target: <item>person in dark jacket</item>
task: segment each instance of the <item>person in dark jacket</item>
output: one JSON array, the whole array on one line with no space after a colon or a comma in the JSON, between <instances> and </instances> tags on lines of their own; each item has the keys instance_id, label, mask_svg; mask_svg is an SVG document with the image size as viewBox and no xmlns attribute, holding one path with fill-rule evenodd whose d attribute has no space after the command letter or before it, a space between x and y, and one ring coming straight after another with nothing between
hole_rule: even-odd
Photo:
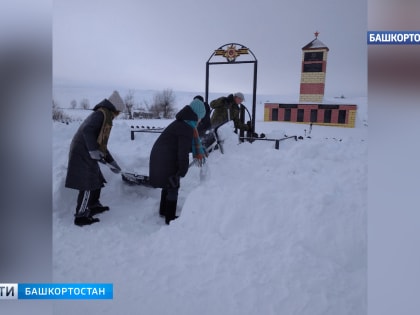
<instances>
[{"instance_id":1,"label":"person in dark jacket","mask_svg":"<svg viewBox=\"0 0 420 315\"><path fill-rule=\"evenodd\" d=\"M99 200L101 191L106 181L100 169L98 162L106 163L114 173L119 173L121 169L107 148L108 139L110 135L113 120L124 108L124 103L117 91L114 91L108 99L105 99L95 106L92 113L85 119L78 129L73 138L70 147L67 174L65 182L65 187L78 190L77 203L74 224L80 226L89 225L96 222L100 222L98 218L94 218L93 215L109 210L109 207L102 205Z\"/></svg>"},{"instance_id":2,"label":"person in dark jacket","mask_svg":"<svg viewBox=\"0 0 420 315\"><path fill-rule=\"evenodd\" d=\"M165 218L165 223L168 224L173 220L177 218L176 213L176 209L180 184L180 178L187 174L189 166L189 153L192 152L194 158L200 167L205 160L206 154L201 144L197 129L197 124L205 115L205 107L203 102L198 99L194 99L191 103L180 110L176 115L176 119L166 127L153 145L150 156L149 175L151 185L156 188L162 188L161 195L159 214Z\"/></svg>"},{"instance_id":3,"label":"person in dark jacket","mask_svg":"<svg viewBox=\"0 0 420 315\"><path fill-rule=\"evenodd\" d=\"M207 130L211 129L211 124L210 117L211 109L208 103L206 102L204 102L204 98L200 95L198 95L193 98L196 99L197 99L203 102L206 110L205 116L200 120L197 126L197 129L199 133L200 137L203 137L205 134Z\"/></svg>"},{"instance_id":4,"label":"person in dark jacket","mask_svg":"<svg viewBox=\"0 0 420 315\"><path fill-rule=\"evenodd\" d=\"M241 122L240 117L240 109L239 105L244 101L244 95L240 92L236 92L238 93L228 95L227 97L223 96L214 100L210 103L210 107L214 110L211 117L211 124L213 128L215 128L228 121L232 120L234 123L235 129L240 129L246 131L251 130L250 122L246 124Z\"/></svg>"}]
</instances>

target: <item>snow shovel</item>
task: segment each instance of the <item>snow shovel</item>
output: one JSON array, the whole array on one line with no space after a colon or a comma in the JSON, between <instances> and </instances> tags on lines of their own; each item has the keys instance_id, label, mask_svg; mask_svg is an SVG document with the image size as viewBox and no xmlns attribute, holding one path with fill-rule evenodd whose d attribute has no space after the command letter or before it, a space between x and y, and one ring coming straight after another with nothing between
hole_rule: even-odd
<instances>
[{"instance_id":1,"label":"snow shovel","mask_svg":"<svg viewBox=\"0 0 420 315\"><path fill-rule=\"evenodd\" d=\"M123 181L130 185L140 185L144 186L151 187L149 176L145 175L141 175L136 173L124 171L123 172L122 170L118 172L121 174L122 178ZM109 163L105 161L101 161L101 163L105 164L106 166L110 168L114 168L114 166Z\"/></svg>"},{"instance_id":2,"label":"snow shovel","mask_svg":"<svg viewBox=\"0 0 420 315\"><path fill-rule=\"evenodd\" d=\"M128 184L131 185L140 185L148 187L153 187L150 183L150 181L149 176L145 175L135 174L137 173L123 172L121 171L122 180Z\"/></svg>"},{"instance_id":3,"label":"snow shovel","mask_svg":"<svg viewBox=\"0 0 420 315\"><path fill-rule=\"evenodd\" d=\"M208 162L206 161L207 162L200 164L196 159L192 159L194 160L190 162L189 167L196 165L200 168L199 174L200 180L200 182L204 182L207 179L209 171L208 170Z\"/></svg>"}]
</instances>

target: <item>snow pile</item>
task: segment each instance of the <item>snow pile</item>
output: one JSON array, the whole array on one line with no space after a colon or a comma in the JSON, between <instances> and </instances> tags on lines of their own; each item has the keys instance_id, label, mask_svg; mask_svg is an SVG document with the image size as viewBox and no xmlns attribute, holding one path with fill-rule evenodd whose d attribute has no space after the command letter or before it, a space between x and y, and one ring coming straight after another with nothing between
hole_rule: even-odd
<instances>
[{"instance_id":1,"label":"snow pile","mask_svg":"<svg viewBox=\"0 0 420 315\"><path fill-rule=\"evenodd\" d=\"M110 282L114 284L114 299L110 301L60 301L55 303L56 312L62 314L88 313L95 314L264 314L352 315L366 313L366 281L367 137L367 127L358 121L357 128L341 128L314 126L308 139L308 125L257 121L256 129L271 138L296 135L303 136L302 140L291 139L280 142L280 150L274 150L274 142L259 141L238 144L237 136L229 125L223 130L225 155L216 150L209 156L205 176L200 176L200 169L193 166L182 180L178 208L179 219L166 226L158 214L160 190L139 186L129 186L108 169L102 168L108 183L102 192L101 202L111 207L111 211L98 215L102 222L82 228L72 225L77 192L64 188L69 143L80 122L53 124L54 282ZM115 120L108 147L123 169L147 175L149 152L158 134L136 133L134 141L130 140L130 126L144 124L157 127L169 124L169 120L147 120L137 121ZM365 103L360 105L362 121L367 121Z\"/></svg>"}]
</instances>

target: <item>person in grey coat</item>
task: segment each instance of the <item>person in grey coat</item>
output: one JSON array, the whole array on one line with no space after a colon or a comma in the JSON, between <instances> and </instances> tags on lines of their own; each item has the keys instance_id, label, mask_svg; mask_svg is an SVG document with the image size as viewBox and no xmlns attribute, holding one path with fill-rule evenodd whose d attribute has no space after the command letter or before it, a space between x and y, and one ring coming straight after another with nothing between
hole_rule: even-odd
<instances>
[{"instance_id":1,"label":"person in grey coat","mask_svg":"<svg viewBox=\"0 0 420 315\"><path fill-rule=\"evenodd\" d=\"M149 175L151 185L156 188L162 188L159 214L165 218L165 223L168 224L173 220L177 218L176 213L176 209L178 197L178 191L180 187L180 178L187 174L189 167L189 153L192 152L193 158L197 161L199 166L204 162L206 154L201 144L198 132L196 127L199 121L205 116L206 110L203 102L198 99L194 99L191 103L180 110L176 115L176 120L167 126L155 142L152 148L150 156Z\"/></svg>"},{"instance_id":2,"label":"person in grey coat","mask_svg":"<svg viewBox=\"0 0 420 315\"><path fill-rule=\"evenodd\" d=\"M114 91L110 97L102 101L93 108L93 112L85 119L78 129L73 138L70 147L67 173L65 183L65 187L78 190L78 194L74 224L80 226L89 225L99 221L99 219L92 217L96 214L109 210L109 207L102 205L99 200L101 191L106 181L100 169L98 162L106 163L114 173L119 173L121 169L107 148L108 139L110 135L113 120L124 108L124 103L117 91Z\"/></svg>"}]
</instances>

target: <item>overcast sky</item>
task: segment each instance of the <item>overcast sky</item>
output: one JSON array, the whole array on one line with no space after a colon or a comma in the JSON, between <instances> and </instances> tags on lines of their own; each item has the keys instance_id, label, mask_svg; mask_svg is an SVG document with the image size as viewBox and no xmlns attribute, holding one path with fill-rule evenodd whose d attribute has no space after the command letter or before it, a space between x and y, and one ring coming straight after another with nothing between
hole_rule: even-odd
<instances>
[{"instance_id":1,"label":"overcast sky","mask_svg":"<svg viewBox=\"0 0 420 315\"><path fill-rule=\"evenodd\" d=\"M309 1L239 0L214 0L210 1L192 0L106 0L55 0L53 12L53 78L55 83L62 82L85 86L103 85L136 89L167 89L190 91L205 91L205 64L217 48L229 43L239 43L249 48L255 55L258 61L257 94L299 94L302 47L314 39L314 32L318 31L320 40L330 49L328 57L325 96L363 96L367 94L367 2L363 0L344 1L328 0ZM210 92L225 92L241 91L252 94L253 68L251 64L210 66ZM244 60L242 55L237 60Z\"/></svg>"}]
</instances>

